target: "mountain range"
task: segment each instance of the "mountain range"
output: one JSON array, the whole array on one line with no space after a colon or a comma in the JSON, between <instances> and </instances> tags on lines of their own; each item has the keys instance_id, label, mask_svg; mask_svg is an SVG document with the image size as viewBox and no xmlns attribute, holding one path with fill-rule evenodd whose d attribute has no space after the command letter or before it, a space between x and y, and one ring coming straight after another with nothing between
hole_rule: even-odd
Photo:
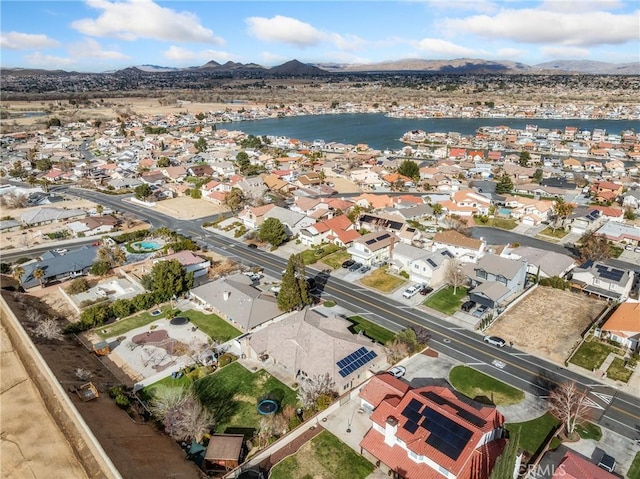
<instances>
[{"instance_id":1,"label":"mountain range","mask_svg":"<svg viewBox=\"0 0 640 479\"><path fill-rule=\"evenodd\" d=\"M559 60L532 65L510 61L494 61L479 59L460 58L451 60L406 59L368 64L323 63L307 64L294 60L269 68L253 63L244 64L230 61L223 64L211 60L203 65L184 68L178 68L146 64L103 73L115 74L134 75L175 72L196 72L231 75L274 76L319 76L340 73L383 73L402 72L444 74L584 74L607 75L640 75L640 62L620 64L581 60ZM0 72L15 75L36 75L41 74L58 75L77 74L77 72L68 72L61 70L49 70L18 68L2 68Z\"/></svg>"}]
</instances>

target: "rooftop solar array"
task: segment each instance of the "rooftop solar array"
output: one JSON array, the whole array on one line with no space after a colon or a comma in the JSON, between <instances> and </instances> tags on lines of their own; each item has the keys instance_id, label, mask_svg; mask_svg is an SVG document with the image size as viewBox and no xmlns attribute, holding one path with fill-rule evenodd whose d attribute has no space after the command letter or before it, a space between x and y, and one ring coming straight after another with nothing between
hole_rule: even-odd
<instances>
[{"instance_id":1,"label":"rooftop solar array","mask_svg":"<svg viewBox=\"0 0 640 479\"><path fill-rule=\"evenodd\" d=\"M456 415L468 422L478 427L484 427L486 423L486 420L461 407L458 404L454 403L432 391L427 391L425 392L421 392L421 394L434 402L439 405L447 405L456 411Z\"/></svg>"},{"instance_id":2,"label":"rooftop solar array","mask_svg":"<svg viewBox=\"0 0 640 479\"><path fill-rule=\"evenodd\" d=\"M391 235L387 233L386 233L379 236L375 238L372 238L366 241L366 244L369 245L382 241L390 237Z\"/></svg>"},{"instance_id":3,"label":"rooftop solar array","mask_svg":"<svg viewBox=\"0 0 640 479\"><path fill-rule=\"evenodd\" d=\"M437 268L437 264L431 259L427 259L427 263L431 265L433 268Z\"/></svg>"},{"instance_id":4,"label":"rooftop solar array","mask_svg":"<svg viewBox=\"0 0 640 479\"><path fill-rule=\"evenodd\" d=\"M374 359L378 355L373 351L369 351L364 347L361 348L345 357L345 358L336 363L339 368L339 375L344 378L366 364Z\"/></svg>"},{"instance_id":5,"label":"rooftop solar array","mask_svg":"<svg viewBox=\"0 0 640 479\"><path fill-rule=\"evenodd\" d=\"M413 435L420 426L429 432L425 442L455 461L458 458L466 446L473 433L468 429L416 399L412 399L400 414L406 419L403 428ZM461 408L432 392L427 392L422 394L440 405L448 404L458 410L458 416L478 426L485 424L484 420Z\"/></svg>"},{"instance_id":6,"label":"rooftop solar array","mask_svg":"<svg viewBox=\"0 0 640 479\"><path fill-rule=\"evenodd\" d=\"M622 278L624 274L624 271L604 265L597 264L596 268L600 277L604 279L613 280L611 281L619 282Z\"/></svg>"}]
</instances>

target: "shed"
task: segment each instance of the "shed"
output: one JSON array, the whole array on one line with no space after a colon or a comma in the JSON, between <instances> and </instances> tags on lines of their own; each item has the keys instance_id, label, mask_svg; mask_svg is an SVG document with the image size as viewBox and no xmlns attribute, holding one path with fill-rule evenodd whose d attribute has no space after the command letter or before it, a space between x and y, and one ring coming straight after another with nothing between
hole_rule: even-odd
<instances>
[{"instance_id":1,"label":"shed","mask_svg":"<svg viewBox=\"0 0 640 479\"><path fill-rule=\"evenodd\" d=\"M239 466L244 438L243 434L215 434L211 436L204 459L203 468L205 472L220 470L230 470Z\"/></svg>"},{"instance_id":2,"label":"shed","mask_svg":"<svg viewBox=\"0 0 640 479\"><path fill-rule=\"evenodd\" d=\"M109 354L110 352L110 347L108 342L104 340L98 342L93 344L92 347L94 353L99 356L105 356Z\"/></svg>"},{"instance_id":3,"label":"shed","mask_svg":"<svg viewBox=\"0 0 640 479\"><path fill-rule=\"evenodd\" d=\"M79 387L76 391L82 401L89 401L95 399L99 397L99 393L97 389L93 383L89 382Z\"/></svg>"}]
</instances>

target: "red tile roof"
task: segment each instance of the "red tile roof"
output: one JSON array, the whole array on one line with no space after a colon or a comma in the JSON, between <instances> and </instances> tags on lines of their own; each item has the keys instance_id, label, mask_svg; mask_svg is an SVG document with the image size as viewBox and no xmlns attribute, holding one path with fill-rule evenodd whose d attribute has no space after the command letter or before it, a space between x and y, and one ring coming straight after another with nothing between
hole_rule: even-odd
<instances>
[{"instance_id":1,"label":"red tile roof","mask_svg":"<svg viewBox=\"0 0 640 479\"><path fill-rule=\"evenodd\" d=\"M403 397L409 389L409 385L390 374L385 373L374 376L358 395L370 404L375 408L379 405L382 400L395 396L399 398Z\"/></svg>"},{"instance_id":2,"label":"red tile roof","mask_svg":"<svg viewBox=\"0 0 640 479\"><path fill-rule=\"evenodd\" d=\"M563 458L560 464L553 474L552 479L613 479L618 477L606 471L587 460L569 451L568 451Z\"/></svg>"}]
</instances>

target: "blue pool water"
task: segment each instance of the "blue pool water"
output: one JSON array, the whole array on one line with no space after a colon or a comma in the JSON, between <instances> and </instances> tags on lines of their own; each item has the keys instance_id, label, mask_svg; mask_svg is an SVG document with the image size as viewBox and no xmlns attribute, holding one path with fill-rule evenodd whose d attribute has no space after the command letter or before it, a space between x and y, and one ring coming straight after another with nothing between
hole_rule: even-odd
<instances>
[{"instance_id":1,"label":"blue pool water","mask_svg":"<svg viewBox=\"0 0 640 479\"><path fill-rule=\"evenodd\" d=\"M512 210L507 208L500 208L499 210L499 214L506 216L508 216L511 214Z\"/></svg>"},{"instance_id":2,"label":"blue pool water","mask_svg":"<svg viewBox=\"0 0 640 479\"><path fill-rule=\"evenodd\" d=\"M142 241L138 243L133 244L135 245L134 246L140 249L149 250L156 250L160 248L160 246L157 242L153 241Z\"/></svg>"}]
</instances>

